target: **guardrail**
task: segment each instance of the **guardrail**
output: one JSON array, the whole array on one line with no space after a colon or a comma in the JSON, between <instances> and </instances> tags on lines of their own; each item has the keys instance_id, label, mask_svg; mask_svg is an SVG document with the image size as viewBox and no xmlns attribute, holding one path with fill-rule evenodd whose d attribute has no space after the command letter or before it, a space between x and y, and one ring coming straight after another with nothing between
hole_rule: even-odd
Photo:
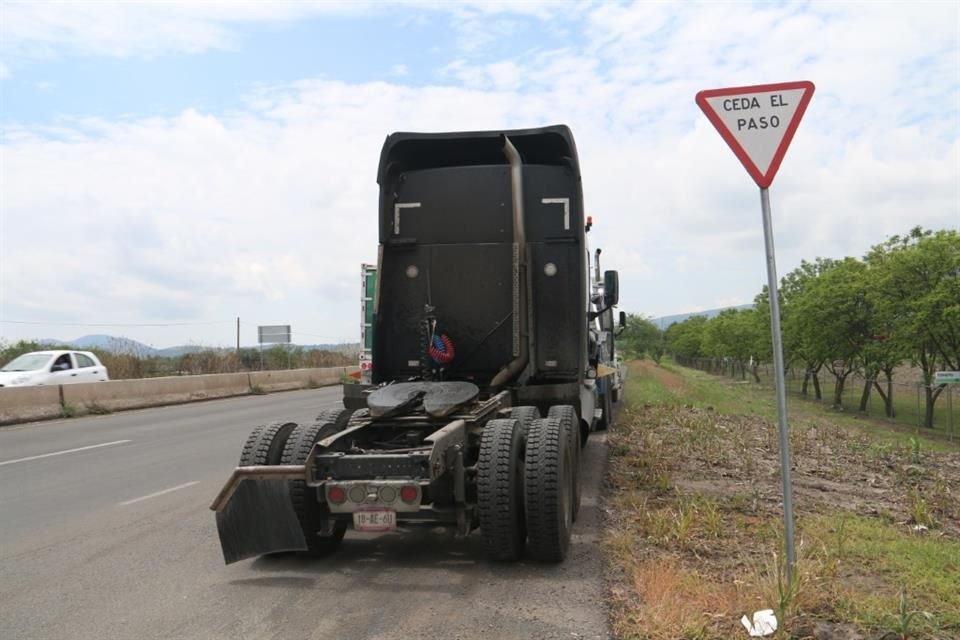
<instances>
[{"instance_id":1,"label":"guardrail","mask_svg":"<svg viewBox=\"0 0 960 640\"><path fill-rule=\"evenodd\" d=\"M321 387L340 383L344 376L357 371L358 367L332 367L324 368L164 377L54 386L0 388L0 425L21 423L31 421L186 403L196 401L278 391Z\"/></svg>"}]
</instances>

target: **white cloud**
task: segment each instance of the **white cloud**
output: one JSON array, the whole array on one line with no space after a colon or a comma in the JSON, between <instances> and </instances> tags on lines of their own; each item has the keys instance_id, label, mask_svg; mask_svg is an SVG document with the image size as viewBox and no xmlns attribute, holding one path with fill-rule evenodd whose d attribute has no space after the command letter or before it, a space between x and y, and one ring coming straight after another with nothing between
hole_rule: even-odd
<instances>
[{"instance_id":1,"label":"white cloud","mask_svg":"<svg viewBox=\"0 0 960 640\"><path fill-rule=\"evenodd\" d=\"M387 82L349 83L308 79L251 93L245 109L225 115L187 108L176 117L117 121L75 120L4 131L0 244L3 312L7 318L66 317L71 321L204 320L287 323L307 333L356 338L358 266L376 258L376 163L384 135L394 130L447 130L525 127L565 121L574 130L580 154L587 212L596 218L590 244L604 248L604 268L620 268L622 308L658 315L751 301L766 280L757 189L692 101L697 90L727 85L811 78L819 87L771 192L779 274L817 256L862 255L870 246L918 224L933 228L956 227L960 218L960 129L956 6L814 5L811 12L793 5L642 5L584 5L587 43L476 64L452 51L443 76L455 86L406 87ZM159 40L143 51L167 47Z\"/></svg>"},{"instance_id":2,"label":"white cloud","mask_svg":"<svg viewBox=\"0 0 960 640\"><path fill-rule=\"evenodd\" d=\"M564 4L556 0L515 2L408 0L352 0L348 2L331 2L327 0L275 0L268 2L225 2L214 0L193 0L189 2L144 1L136 2L105 1L93 3L7 1L0 5L2 12L0 50L13 57L48 58L64 54L152 57L170 53L195 54L213 50L230 50L241 46L243 24L280 24L332 16L365 16L399 8L403 11L428 11L449 15L464 49L474 50L510 32L512 21L495 16L512 15L549 19L552 8Z\"/></svg>"},{"instance_id":3,"label":"white cloud","mask_svg":"<svg viewBox=\"0 0 960 640\"><path fill-rule=\"evenodd\" d=\"M8 79L12 77L12 74L8 66L2 62L0 62L0 80Z\"/></svg>"}]
</instances>

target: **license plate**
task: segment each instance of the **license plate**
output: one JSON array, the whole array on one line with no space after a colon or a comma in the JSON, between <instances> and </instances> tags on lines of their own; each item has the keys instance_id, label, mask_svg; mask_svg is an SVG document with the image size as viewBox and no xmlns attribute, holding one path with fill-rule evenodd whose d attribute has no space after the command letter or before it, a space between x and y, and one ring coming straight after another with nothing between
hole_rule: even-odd
<instances>
[{"instance_id":1,"label":"license plate","mask_svg":"<svg viewBox=\"0 0 960 640\"><path fill-rule=\"evenodd\" d=\"M389 531L394 531L396 528L396 512L392 510L384 509L358 511L353 513L354 529L358 531L372 531L376 532Z\"/></svg>"}]
</instances>

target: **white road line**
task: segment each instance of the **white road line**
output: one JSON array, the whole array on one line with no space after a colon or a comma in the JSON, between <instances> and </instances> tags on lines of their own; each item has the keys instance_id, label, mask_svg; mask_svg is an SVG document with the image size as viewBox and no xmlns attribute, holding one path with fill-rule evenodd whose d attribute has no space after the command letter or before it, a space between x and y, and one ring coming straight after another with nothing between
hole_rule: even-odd
<instances>
[{"instance_id":1,"label":"white road line","mask_svg":"<svg viewBox=\"0 0 960 640\"><path fill-rule=\"evenodd\" d=\"M76 452L95 449L110 446L131 442L131 440L121 440L66 450L10 460L0 462L0 466L8 465L23 462L46 458Z\"/></svg>"},{"instance_id":2,"label":"white road line","mask_svg":"<svg viewBox=\"0 0 960 640\"><path fill-rule=\"evenodd\" d=\"M192 481L153 493L120 503L118 506L127 506L145 500L163 495L189 487L199 483L199 481Z\"/></svg>"}]
</instances>

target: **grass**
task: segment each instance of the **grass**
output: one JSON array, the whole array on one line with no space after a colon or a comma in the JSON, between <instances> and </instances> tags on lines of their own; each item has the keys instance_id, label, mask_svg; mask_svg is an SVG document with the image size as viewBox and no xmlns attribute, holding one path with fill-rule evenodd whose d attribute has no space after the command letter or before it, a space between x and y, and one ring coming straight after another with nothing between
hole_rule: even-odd
<instances>
[{"instance_id":1,"label":"grass","mask_svg":"<svg viewBox=\"0 0 960 640\"><path fill-rule=\"evenodd\" d=\"M903 382L904 378L916 378L918 374L914 371L895 371L893 395L893 407L896 419L885 418L883 400L874 388L871 392L867 412L872 419L900 425L903 429L924 429L921 425L925 410L925 398L923 390L917 388L916 383ZM960 387L953 386L942 391L935 404L933 412L934 430L943 434L960 436ZM803 376L792 373L786 377L786 386L789 399L799 402L823 405L829 408L833 398L834 378L828 371L822 370L819 376L823 400L816 400L811 382L806 396L802 394ZM864 379L852 376L847 381L843 396L843 409L837 413L867 417L858 410ZM772 393L773 385L772 367L763 366L758 371L762 386ZM738 376L723 378L731 383L740 380ZM881 386L886 389L885 380L881 379ZM752 382L752 375L746 378Z\"/></svg>"},{"instance_id":2,"label":"grass","mask_svg":"<svg viewBox=\"0 0 960 640\"><path fill-rule=\"evenodd\" d=\"M63 418L70 418L75 417L76 413L76 407L73 403L65 402L61 404L61 414Z\"/></svg>"},{"instance_id":3,"label":"grass","mask_svg":"<svg viewBox=\"0 0 960 640\"><path fill-rule=\"evenodd\" d=\"M747 413L777 421L778 411L774 390L769 385L759 385L686 368L664 358L660 366L666 371L682 376L686 381L686 388L682 394L657 392L664 402L675 404L688 404L698 408L706 408L730 415ZM916 447L938 451L957 451L956 443L944 443L942 434L937 432L924 433L908 426L898 425L880 417L868 417L852 412L848 413L834 411L826 404L816 401L802 400L799 395L794 395L788 380L788 388L792 393L787 397L788 423L813 419L826 420L838 426L869 432L871 440L875 443L914 447L912 440L916 440ZM657 385L656 381L647 380L643 384L649 388ZM645 398L642 389L637 389L637 396Z\"/></svg>"},{"instance_id":4,"label":"grass","mask_svg":"<svg viewBox=\"0 0 960 640\"><path fill-rule=\"evenodd\" d=\"M657 367L648 362L630 364L625 407L619 426L609 433L611 491L605 505L609 518L603 542L612 580L610 595L614 632L621 638L655 640L679 638L712 639L747 637L738 619L762 608L777 611L781 638L847 637L854 632L873 639L888 632L902 638L939 639L960 637L960 453L950 444L840 415L812 403L792 403L790 415L797 549L793 580L787 581L783 545L775 398L768 391L667 364Z\"/></svg>"},{"instance_id":5,"label":"grass","mask_svg":"<svg viewBox=\"0 0 960 640\"><path fill-rule=\"evenodd\" d=\"M95 401L90 402L86 403L87 412L94 415L107 415L112 413L111 409L107 407L102 405Z\"/></svg>"}]
</instances>

